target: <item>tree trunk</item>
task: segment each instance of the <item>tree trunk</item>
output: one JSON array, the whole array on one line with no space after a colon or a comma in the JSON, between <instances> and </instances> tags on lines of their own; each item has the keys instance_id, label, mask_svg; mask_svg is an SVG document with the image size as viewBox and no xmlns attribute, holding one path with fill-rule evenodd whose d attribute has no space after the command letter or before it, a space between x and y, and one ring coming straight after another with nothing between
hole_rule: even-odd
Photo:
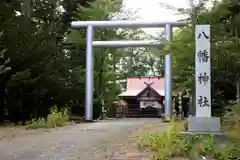
<instances>
[{"instance_id":1,"label":"tree trunk","mask_svg":"<svg viewBox=\"0 0 240 160\"><path fill-rule=\"evenodd\" d=\"M116 55L114 54L112 54L113 58L113 72L116 73ZM116 86L116 80L114 80L114 86Z\"/></svg>"},{"instance_id":2,"label":"tree trunk","mask_svg":"<svg viewBox=\"0 0 240 160\"><path fill-rule=\"evenodd\" d=\"M4 107L5 93L5 88L1 86L0 87L0 123L4 121Z\"/></svg>"},{"instance_id":3,"label":"tree trunk","mask_svg":"<svg viewBox=\"0 0 240 160\"><path fill-rule=\"evenodd\" d=\"M237 104L240 104L240 85L239 74L237 75L236 86L236 98Z\"/></svg>"},{"instance_id":4,"label":"tree trunk","mask_svg":"<svg viewBox=\"0 0 240 160\"><path fill-rule=\"evenodd\" d=\"M239 64L237 64L237 69L236 84L236 100L238 105L240 102L240 88L238 87L240 87L239 72ZM239 36L238 32L238 28L235 29L236 39L236 44L238 44L238 36L239 38L238 34Z\"/></svg>"},{"instance_id":5,"label":"tree trunk","mask_svg":"<svg viewBox=\"0 0 240 160\"><path fill-rule=\"evenodd\" d=\"M103 78L104 67L103 69L104 65L105 58L106 57L102 56L100 58L99 68L100 66L98 73L98 85L97 90L98 88L97 92L97 96L98 102L102 102L103 98L103 86L104 88L103 84L104 86L103 80L104 76ZM101 117L103 116L102 107L101 105L101 112L100 117Z\"/></svg>"}]
</instances>

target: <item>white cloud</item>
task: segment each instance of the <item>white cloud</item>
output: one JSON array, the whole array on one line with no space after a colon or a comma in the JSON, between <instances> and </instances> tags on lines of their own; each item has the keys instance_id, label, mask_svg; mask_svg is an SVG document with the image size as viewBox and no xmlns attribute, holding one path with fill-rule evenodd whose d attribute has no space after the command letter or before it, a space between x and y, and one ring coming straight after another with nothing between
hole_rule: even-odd
<instances>
[{"instance_id":1,"label":"white cloud","mask_svg":"<svg viewBox=\"0 0 240 160\"><path fill-rule=\"evenodd\" d=\"M153 20L160 21L176 21L184 18L184 16L176 15L176 11L163 7L160 3L164 3L177 8L187 8L188 6L188 0L123 0L123 4L125 9L129 10L136 11L138 10L137 15L139 18L139 20L149 20L155 21ZM147 33L154 34L154 36L159 29L153 29L147 28L149 29L144 29Z\"/></svg>"}]
</instances>

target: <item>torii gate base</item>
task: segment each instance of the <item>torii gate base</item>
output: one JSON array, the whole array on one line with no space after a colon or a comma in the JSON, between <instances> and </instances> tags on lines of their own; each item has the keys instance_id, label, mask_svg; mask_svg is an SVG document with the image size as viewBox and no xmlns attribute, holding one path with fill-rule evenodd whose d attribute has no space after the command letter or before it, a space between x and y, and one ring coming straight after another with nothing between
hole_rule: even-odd
<instances>
[{"instance_id":1,"label":"torii gate base","mask_svg":"<svg viewBox=\"0 0 240 160\"><path fill-rule=\"evenodd\" d=\"M161 27L165 27L165 35L167 40L170 41L172 36L172 27L181 27L187 24L184 22L168 22L146 21L76 21L71 23L72 28L83 28L87 27L86 48L86 85L85 92L86 90L85 110L85 121L92 121L93 103L93 50L93 46L98 47L141 47L154 46L158 46L162 43L158 41L94 41L94 28L148 28ZM172 58L171 53L165 56L164 70L165 74L165 85L164 89L165 103L165 120L171 120L172 114Z\"/></svg>"}]
</instances>

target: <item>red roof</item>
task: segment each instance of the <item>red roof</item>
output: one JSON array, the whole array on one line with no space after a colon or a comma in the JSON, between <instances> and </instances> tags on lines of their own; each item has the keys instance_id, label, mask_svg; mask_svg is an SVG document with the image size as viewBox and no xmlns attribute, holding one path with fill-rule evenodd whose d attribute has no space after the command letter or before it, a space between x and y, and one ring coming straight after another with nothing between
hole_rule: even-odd
<instances>
[{"instance_id":1,"label":"red roof","mask_svg":"<svg viewBox=\"0 0 240 160\"><path fill-rule=\"evenodd\" d=\"M147 87L149 86L156 91L159 95L164 96L164 77L156 76L145 76L143 77L131 77L127 78L127 86L126 91L120 94L119 96L136 96Z\"/></svg>"}]
</instances>

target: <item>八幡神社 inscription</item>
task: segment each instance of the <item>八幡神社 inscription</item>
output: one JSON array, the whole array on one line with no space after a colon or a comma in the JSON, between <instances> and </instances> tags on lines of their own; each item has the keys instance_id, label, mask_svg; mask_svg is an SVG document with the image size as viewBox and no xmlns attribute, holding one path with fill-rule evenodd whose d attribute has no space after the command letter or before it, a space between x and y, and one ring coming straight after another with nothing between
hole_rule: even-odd
<instances>
[{"instance_id":1,"label":"\u516b\u5e61\u795e\u793e inscription","mask_svg":"<svg viewBox=\"0 0 240 160\"><path fill-rule=\"evenodd\" d=\"M211 64L210 57L210 25L197 25L196 27L195 36L196 44L195 65L196 65L195 70L196 98L196 117L211 117L211 71L210 62Z\"/></svg>"},{"instance_id":2,"label":"\u516b\u5e61\u795e\u793e inscription","mask_svg":"<svg viewBox=\"0 0 240 160\"><path fill-rule=\"evenodd\" d=\"M198 38L196 39L200 39L202 36L206 39L209 39L210 38L203 30L202 32L198 34Z\"/></svg>"},{"instance_id":3,"label":"\u516b\u5e61\u795e\u793e inscription","mask_svg":"<svg viewBox=\"0 0 240 160\"><path fill-rule=\"evenodd\" d=\"M207 74L205 71L203 74L201 72L198 77L199 84L203 84L206 85L210 78Z\"/></svg>"},{"instance_id":4,"label":"\u516b\u5e61\u795e\u793e inscription","mask_svg":"<svg viewBox=\"0 0 240 160\"><path fill-rule=\"evenodd\" d=\"M200 63L203 62L203 63L207 63L209 59L209 56L207 51L206 50L200 51L202 50L198 51L197 55Z\"/></svg>"},{"instance_id":5,"label":"\u516b\u5e61\u795e\u793e inscription","mask_svg":"<svg viewBox=\"0 0 240 160\"><path fill-rule=\"evenodd\" d=\"M198 105L199 103L200 107L210 107L209 100L208 101L209 98L205 96L199 96L198 101Z\"/></svg>"}]
</instances>

